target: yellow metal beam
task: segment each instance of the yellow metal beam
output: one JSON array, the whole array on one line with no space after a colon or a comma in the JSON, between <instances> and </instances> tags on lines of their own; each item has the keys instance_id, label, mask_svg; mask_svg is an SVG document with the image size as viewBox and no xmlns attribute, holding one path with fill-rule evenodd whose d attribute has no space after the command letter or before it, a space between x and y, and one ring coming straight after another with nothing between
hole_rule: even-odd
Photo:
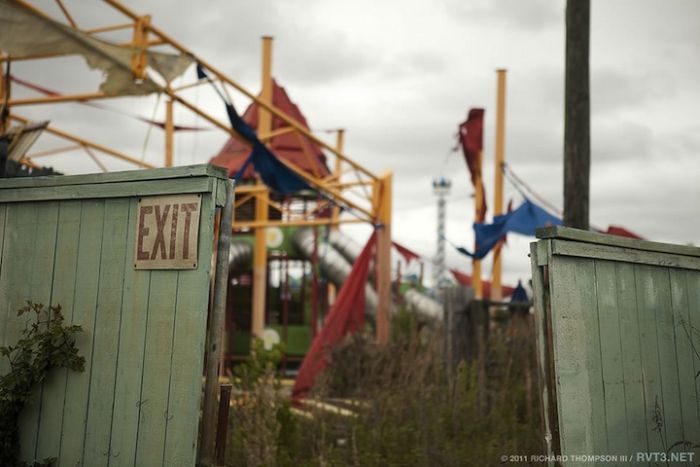
<instances>
[{"instance_id":1,"label":"yellow metal beam","mask_svg":"<svg viewBox=\"0 0 700 467\"><path fill-rule=\"evenodd\" d=\"M503 214L503 174L502 167L505 160L505 105L506 69L497 69L497 94L495 152L494 212L494 216ZM502 272L502 257L501 253L502 245L500 241L494 249L493 258L493 269L492 273L493 277L491 289L490 300L499 301L502 299L502 284L501 280Z\"/></svg>"},{"instance_id":2,"label":"yellow metal beam","mask_svg":"<svg viewBox=\"0 0 700 467\"><path fill-rule=\"evenodd\" d=\"M333 153L358 170L371 178L376 179L376 175L341 152L339 152L331 145L315 136L300 123L280 110L255 95L214 67L210 64L194 54L188 49L155 26L151 25L148 27L152 33L160 37L171 46L182 52L193 56L202 66L208 70L220 80L235 88L241 93L250 99L256 102L263 108L284 121L301 133L308 137L317 144ZM140 16L116 0L104 0L110 5L127 16L135 20Z\"/></svg>"},{"instance_id":3,"label":"yellow metal beam","mask_svg":"<svg viewBox=\"0 0 700 467\"><path fill-rule=\"evenodd\" d=\"M259 225L255 228L254 263L254 269L252 305L252 335L261 339L265 323L267 279L267 248L266 227ZM271 73L272 59L272 37L264 36L262 40L262 68L261 99L268 103L272 103L272 77ZM256 193L255 219L259 223L269 220L269 191ZM258 115L258 132L263 133L269 133L272 129L272 116L267 110L260 108Z\"/></svg>"},{"instance_id":4,"label":"yellow metal beam","mask_svg":"<svg viewBox=\"0 0 700 467\"><path fill-rule=\"evenodd\" d=\"M375 195L378 199L379 210L378 215L380 226L377 231L377 250L376 255L377 267L377 296L378 300L376 316L376 341L381 344L388 343L390 335L391 280L392 215L392 173L389 171L380 177Z\"/></svg>"},{"instance_id":5,"label":"yellow metal beam","mask_svg":"<svg viewBox=\"0 0 700 467\"><path fill-rule=\"evenodd\" d=\"M44 131L48 132L64 139L75 142L83 146L87 146L116 158L126 161L143 168L155 168L155 166L100 144L92 142L55 128L49 125ZM30 123L30 120L12 113L9 118L25 123Z\"/></svg>"},{"instance_id":6,"label":"yellow metal beam","mask_svg":"<svg viewBox=\"0 0 700 467\"><path fill-rule=\"evenodd\" d=\"M481 173L481 169L483 160L483 151L479 151L477 165L479 168L478 172L475 178L475 222L480 222L479 213L484 201L482 196L483 192L482 187L483 182ZM476 299L483 299L483 286L481 276L481 261L474 259L472 262L472 284L474 291L474 295ZM475 244L475 251L476 249L476 242Z\"/></svg>"},{"instance_id":7,"label":"yellow metal beam","mask_svg":"<svg viewBox=\"0 0 700 467\"><path fill-rule=\"evenodd\" d=\"M87 93L67 95L56 95L40 97L13 99L8 102L8 107L13 107L29 105L35 105L59 103L70 102L78 102L92 100L105 99L121 97L117 95L107 95L101 92L95 92L91 93Z\"/></svg>"},{"instance_id":8,"label":"yellow metal beam","mask_svg":"<svg viewBox=\"0 0 700 467\"><path fill-rule=\"evenodd\" d=\"M296 226L300 227L317 226L323 226L330 225L335 222L339 224L346 224L365 223L370 222L366 219L360 218L353 218L341 219L334 221L328 218L327 218L305 220L301 219L277 220L270 220L261 222L255 221L234 221L232 228L235 230L252 229L259 227L269 227Z\"/></svg>"},{"instance_id":9,"label":"yellow metal beam","mask_svg":"<svg viewBox=\"0 0 700 467\"><path fill-rule=\"evenodd\" d=\"M173 112L173 99L167 99L165 105L165 167L173 167L173 151L174 135Z\"/></svg>"}]
</instances>

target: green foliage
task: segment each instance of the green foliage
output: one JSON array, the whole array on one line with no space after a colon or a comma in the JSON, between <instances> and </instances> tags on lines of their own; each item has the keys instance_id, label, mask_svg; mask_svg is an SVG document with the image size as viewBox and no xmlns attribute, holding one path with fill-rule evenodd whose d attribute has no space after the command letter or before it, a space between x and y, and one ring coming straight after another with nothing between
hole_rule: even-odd
<instances>
[{"instance_id":1,"label":"green foliage","mask_svg":"<svg viewBox=\"0 0 700 467\"><path fill-rule=\"evenodd\" d=\"M453 372L445 366L443 337L440 330L418 327L411 314L402 311L395 316L392 328L392 342L378 346L370 335L355 334L330 351L328 367L315 387L313 397L319 404L305 404L303 416L289 409L279 391L275 392L275 430L267 433L257 425L250 423L251 410L262 420L265 410L260 404L265 398L239 406L233 419L235 452L236 465L257 466L432 466L477 466L498 464L503 454L540 454L542 437L536 393L534 339L524 330L514 331L504 325L489 335L488 354L483 360L462 361ZM350 410L343 413L322 408L323 402ZM263 384L277 384L260 378L255 393L264 394ZM258 449L258 456L244 456L244 451ZM264 438L268 456L260 449L260 440ZM248 367L259 368L259 363L250 361ZM266 416L269 421L273 417L270 411ZM248 437L243 437L242 430L248 431ZM249 432L256 427L258 435Z\"/></svg>"},{"instance_id":2,"label":"green foliage","mask_svg":"<svg viewBox=\"0 0 700 467\"><path fill-rule=\"evenodd\" d=\"M0 465L10 467L27 465L17 459L19 450L18 419L23 407L30 398L34 387L43 381L48 372L53 368L67 368L74 371L84 371L85 358L78 355L78 350L75 344L75 335L82 330L80 326L65 326L60 305L50 306L46 310L43 304L29 302L16 313L19 318L25 314L29 316L20 338L15 346L0 347L0 356L9 359L10 372L0 377ZM55 459L47 459L40 463L34 463L34 466L51 465Z\"/></svg>"},{"instance_id":3,"label":"green foliage","mask_svg":"<svg viewBox=\"0 0 700 467\"><path fill-rule=\"evenodd\" d=\"M276 374L276 368L284 353L284 345L278 344L269 350L265 349L262 341L256 338L252 345L250 358L234 369L233 385L235 390L233 410L230 418L232 425L230 432L231 436L228 446L227 459L237 459L242 465L253 466L277 466L280 453L280 446L295 445L296 427L287 395L283 394L280 380Z\"/></svg>"}]
</instances>

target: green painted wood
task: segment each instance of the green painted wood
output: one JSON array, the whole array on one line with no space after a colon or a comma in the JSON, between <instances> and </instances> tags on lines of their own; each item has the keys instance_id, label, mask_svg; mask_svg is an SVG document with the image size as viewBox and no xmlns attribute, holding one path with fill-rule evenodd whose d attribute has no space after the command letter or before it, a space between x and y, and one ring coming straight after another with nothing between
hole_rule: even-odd
<instances>
[{"instance_id":1,"label":"green painted wood","mask_svg":"<svg viewBox=\"0 0 700 467\"><path fill-rule=\"evenodd\" d=\"M696 376L700 373L700 273L690 272L686 272L686 289L688 292L688 317L687 321L688 339L691 345L693 358L692 357L695 394L695 399L697 406L697 416L700 421L700 377Z\"/></svg>"},{"instance_id":2,"label":"green painted wood","mask_svg":"<svg viewBox=\"0 0 700 467\"><path fill-rule=\"evenodd\" d=\"M197 167L150 173L135 172L105 176L55 177L27 180L0 180L0 307L0 343L16 339L24 321L14 313L27 299L63 305L67 321L84 327L76 342L86 361L85 373L55 371L36 392L34 402L22 419L22 459L30 461L40 457L57 456L59 466L193 465L196 453L206 323L207 318L215 212L226 178L217 168ZM132 264L138 196L148 193L202 193L198 269L185 271L135 271Z\"/></svg>"},{"instance_id":3,"label":"green painted wood","mask_svg":"<svg viewBox=\"0 0 700 467\"><path fill-rule=\"evenodd\" d=\"M536 233L537 237L543 239L573 240L590 244L604 245L648 251L696 257L700 257L700 248L684 245L679 245L664 243L642 240L637 240L618 236L592 232L560 226L553 226L538 229Z\"/></svg>"},{"instance_id":4,"label":"green painted wood","mask_svg":"<svg viewBox=\"0 0 700 467\"><path fill-rule=\"evenodd\" d=\"M630 263L615 263L616 302L618 308L620 328L620 340L623 358L623 372L625 402L624 406L627 420L626 435L629 450L636 449L648 452L648 435L644 393L641 354L642 342L640 338L639 323L637 313L637 295L634 265Z\"/></svg>"},{"instance_id":5,"label":"green painted wood","mask_svg":"<svg viewBox=\"0 0 700 467\"><path fill-rule=\"evenodd\" d=\"M76 340L81 355L85 357L86 363L84 372L70 374L66 382L64 409L59 456L59 467L86 466L83 462L83 450L88 411L88 405L93 355L95 320L95 311L97 304L103 238L102 234L105 216L105 206L103 200L84 200L82 205L75 290L72 324L82 326L84 332L80 333Z\"/></svg>"},{"instance_id":6,"label":"green painted wood","mask_svg":"<svg viewBox=\"0 0 700 467\"><path fill-rule=\"evenodd\" d=\"M80 233L80 223L82 206L80 201L68 201L59 203L58 214L58 230L57 234L54 273L51 296L51 305L61 305L65 321L70 324L73 316L73 309L78 256L78 248ZM65 395L66 380L68 376L68 369L58 369L48 374L43 385L41 418L39 422L39 433L36 458L41 459L58 456L60 448L60 441Z\"/></svg>"},{"instance_id":7,"label":"green painted wood","mask_svg":"<svg viewBox=\"0 0 700 467\"><path fill-rule=\"evenodd\" d=\"M669 273L674 321L673 326L675 337L677 364L679 381L678 387L682 422L682 440L692 443L692 440L700 439L700 419L697 415L698 411L698 396L695 381L696 369L697 365L695 352L698 348L695 343L700 344L700 340L694 335L690 320L691 313L697 313L698 309L690 310L688 278L693 275L700 277L700 273L673 269ZM695 448L696 455L700 455L700 449Z\"/></svg>"},{"instance_id":8,"label":"green painted wood","mask_svg":"<svg viewBox=\"0 0 700 467\"><path fill-rule=\"evenodd\" d=\"M605 245L592 244L563 240L557 240L553 242L553 255L574 256L585 258L600 259L622 262L631 262L637 264L645 264L657 266L700 270L700 262L697 257L672 254L660 254L656 252L629 248L612 247Z\"/></svg>"},{"instance_id":9,"label":"green painted wood","mask_svg":"<svg viewBox=\"0 0 700 467\"><path fill-rule=\"evenodd\" d=\"M2 277L2 272L4 261L4 249L7 212L7 206L0 204L0 277ZM5 337L7 326L7 321L8 317L5 308L0 308L0 342L4 345L6 344ZM0 374L5 374L10 368L9 362L4 358L0 358ZM7 295L1 281L0 283L0 307L5 305L6 295Z\"/></svg>"},{"instance_id":10,"label":"green painted wood","mask_svg":"<svg viewBox=\"0 0 700 467\"><path fill-rule=\"evenodd\" d=\"M657 328L657 343L659 354L663 409L663 420L666 448L683 441L683 420L680 396L680 386L678 360L676 349L675 320L672 303L672 295L669 268L656 267L654 271L654 282L659 288L655 290L656 300L656 313L655 320Z\"/></svg>"},{"instance_id":11,"label":"green painted wood","mask_svg":"<svg viewBox=\"0 0 700 467\"><path fill-rule=\"evenodd\" d=\"M198 426L190 422L199 418L199 405L192 402L200 400L202 395L201 374L201 357L204 353L204 347L206 332L208 293L212 272L200 262L199 269L180 271L178 279L177 306L175 314L174 339L168 393L168 412L170 416L167 421L163 458L163 466L186 465L193 465L195 461ZM200 225L201 239L213 239L214 211L211 198L203 198ZM199 241L199 257L212 257L213 241ZM187 444L181 440L191 440Z\"/></svg>"},{"instance_id":12,"label":"green painted wood","mask_svg":"<svg viewBox=\"0 0 700 467\"><path fill-rule=\"evenodd\" d=\"M58 219L58 204L54 202L38 204L36 211L36 216L34 220L36 227L36 234L33 246L34 252L29 260L32 270L27 299L48 306L51 301L51 292L53 276L53 270L56 247L56 238ZM25 459L36 459L36 455L43 386L35 390L30 398L26 403L19 420L20 438L21 436L20 455Z\"/></svg>"},{"instance_id":13,"label":"green painted wood","mask_svg":"<svg viewBox=\"0 0 700 467\"><path fill-rule=\"evenodd\" d=\"M656 321L661 302L659 296L661 286L658 282L662 273L666 272L662 269L645 265L635 265L638 317L640 328L641 354L645 408L647 423L649 450L656 452L665 452L665 439L666 433L665 424L659 425L657 421L659 416L664 416L664 397L662 385L662 363L660 359L658 329Z\"/></svg>"},{"instance_id":14,"label":"green painted wood","mask_svg":"<svg viewBox=\"0 0 700 467\"><path fill-rule=\"evenodd\" d=\"M148 316L151 271L145 270L137 270L131 267L126 267L122 297L122 315L113 412L112 421L111 450L113 454L109 459L108 466L132 466L136 447L143 368L143 358L146 339L146 323ZM126 245L132 245L135 234L137 219L132 215L129 219ZM138 199L133 197L130 201L130 212L136 212Z\"/></svg>"},{"instance_id":15,"label":"green painted wood","mask_svg":"<svg viewBox=\"0 0 700 467\"><path fill-rule=\"evenodd\" d=\"M79 185L53 186L31 188L5 189L0 189L0 203L55 200L69 200L144 196L211 192L214 188L213 179L198 177L189 179L185 185L182 179L168 179L155 182L151 181L124 182L120 183Z\"/></svg>"},{"instance_id":16,"label":"green painted wood","mask_svg":"<svg viewBox=\"0 0 700 467\"><path fill-rule=\"evenodd\" d=\"M547 354L547 322L548 318L547 309L549 305L549 294L544 279L544 267L547 263L546 253L542 247L543 242L532 242L530 246L531 267L533 272L532 281L533 294L541 299L535 301L535 331L537 354L539 399L543 414L542 419L542 425L545 436L545 452L548 456L554 454L551 441L553 428L549 420L556 408L550 406L549 400L551 396L549 386L544 382L549 381L550 376ZM545 258L540 257L543 253Z\"/></svg>"},{"instance_id":17,"label":"green painted wood","mask_svg":"<svg viewBox=\"0 0 700 467\"><path fill-rule=\"evenodd\" d=\"M166 421L170 416L168 412L168 392L170 373L177 291L177 271L151 271L151 282L143 368L143 378L141 387L140 412L136 450L135 465L152 466L162 466Z\"/></svg>"},{"instance_id":18,"label":"green painted wood","mask_svg":"<svg viewBox=\"0 0 700 467\"><path fill-rule=\"evenodd\" d=\"M621 341L620 322L616 275L616 264L609 261L595 260L595 293L597 300L597 313L600 354L605 356L601 361L603 389L603 407L607 438L605 450L598 453L615 455L628 452L628 442L626 434L627 422L625 407L625 399L623 351Z\"/></svg>"},{"instance_id":19,"label":"green painted wood","mask_svg":"<svg viewBox=\"0 0 700 467\"><path fill-rule=\"evenodd\" d=\"M697 443L700 435L700 383L696 377L700 369L700 257L698 248L622 239L564 228L547 230L539 234L545 238L532 247L533 288L536 298L536 322L551 323L553 345L551 349L538 345L540 365L549 358L554 358L554 378L540 377L548 390L556 390L561 454L607 454L617 455L641 452L687 451L691 449L683 442ZM537 272L549 267L549 289ZM551 297L551 311L546 308L548 290Z\"/></svg>"},{"instance_id":20,"label":"green painted wood","mask_svg":"<svg viewBox=\"0 0 700 467\"><path fill-rule=\"evenodd\" d=\"M577 453L595 452L606 445L607 438L604 408L602 402L603 394L602 373L600 362L600 347L597 314L597 302L595 294L595 273L593 260L553 257L550 272L552 310L563 310L558 314L553 314L552 319L554 331L554 357L557 370L557 396L562 452Z\"/></svg>"},{"instance_id":21,"label":"green painted wood","mask_svg":"<svg viewBox=\"0 0 700 467\"><path fill-rule=\"evenodd\" d=\"M63 176L56 176L34 177L1 179L0 190L5 189L29 188L55 186L102 184L142 181L158 181L172 179L183 179L184 184L188 184L187 179L198 177L223 179L227 178L225 169L211 165L200 164L187 166L146 170L133 170L105 173Z\"/></svg>"},{"instance_id":22,"label":"green painted wood","mask_svg":"<svg viewBox=\"0 0 700 467\"><path fill-rule=\"evenodd\" d=\"M661 375L659 357L658 340L655 320L656 316L656 300L653 293L654 267L645 265L634 265L637 295L637 318L639 322L639 338L641 343L642 383L644 402L644 410L646 421L645 426L647 430L647 440L650 451L657 452L665 451L659 432L654 432L657 411L663 411L663 394L661 386Z\"/></svg>"},{"instance_id":23,"label":"green painted wood","mask_svg":"<svg viewBox=\"0 0 700 467\"><path fill-rule=\"evenodd\" d=\"M122 294L125 266L131 267L131 261L127 261L131 245L126 244L128 223L131 212L127 198L106 200L99 278L90 381L90 389L83 456L84 465L98 467L107 465L109 456L115 454L110 451L111 425L110 421L113 409L117 362L119 355L119 335L121 320Z\"/></svg>"}]
</instances>

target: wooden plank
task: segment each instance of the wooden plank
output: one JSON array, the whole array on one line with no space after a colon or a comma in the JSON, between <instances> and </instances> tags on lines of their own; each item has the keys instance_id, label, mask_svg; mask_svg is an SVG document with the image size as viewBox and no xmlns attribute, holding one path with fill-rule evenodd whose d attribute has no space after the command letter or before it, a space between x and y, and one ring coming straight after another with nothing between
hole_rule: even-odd
<instances>
[{"instance_id":1,"label":"wooden plank","mask_svg":"<svg viewBox=\"0 0 700 467\"><path fill-rule=\"evenodd\" d=\"M136 270L127 259L124 276L124 288L122 294L122 315L119 346L120 351L117 367L112 425L111 447L112 455L109 460L108 466L132 466L135 457L143 367L144 352L146 336L146 323L148 315L148 302L150 287L150 271ZM137 198L131 198L129 208L131 213L127 230L126 250L127 258L134 241L137 219L136 212L138 202Z\"/></svg>"},{"instance_id":2,"label":"wooden plank","mask_svg":"<svg viewBox=\"0 0 700 467\"><path fill-rule=\"evenodd\" d=\"M154 466L162 466L166 421L170 416L168 412L168 389L172 350L177 291L177 271L151 271L151 279L143 370L143 378L141 388L139 421L135 461L135 465ZM204 267L208 264L205 260L199 267Z\"/></svg>"},{"instance_id":3,"label":"wooden plank","mask_svg":"<svg viewBox=\"0 0 700 467\"><path fill-rule=\"evenodd\" d=\"M53 277L54 257L56 249L56 240L58 216L58 203L52 202L48 203L39 203L36 208L36 235L32 246L33 250L31 257L24 260L31 263L32 269L27 299L48 306L51 301L51 286ZM39 417L41 409L42 386L33 389L31 398L26 402L19 420L19 427L21 443L20 448L20 458L31 462L36 459L39 424Z\"/></svg>"},{"instance_id":4,"label":"wooden plank","mask_svg":"<svg viewBox=\"0 0 700 467\"><path fill-rule=\"evenodd\" d=\"M691 309L689 297L689 276L694 275L700 278L700 273L673 269L669 269L669 275L673 312L673 318L679 383L678 388L681 408L683 440L695 444L693 440L700 439L700 418L698 414L698 395L694 377L699 369L698 365L700 356L695 353L698 348L693 341L693 330L690 324L690 312L697 313L698 309ZM700 457L700 449L696 448L695 455ZM699 287L695 290L700 290L700 284L696 284Z\"/></svg>"},{"instance_id":5,"label":"wooden plank","mask_svg":"<svg viewBox=\"0 0 700 467\"><path fill-rule=\"evenodd\" d=\"M694 257L671 254L661 254L659 253L627 248L615 247L562 240L553 240L553 254L614 261L668 267L700 270L700 259Z\"/></svg>"},{"instance_id":6,"label":"wooden plank","mask_svg":"<svg viewBox=\"0 0 700 467\"><path fill-rule=\"evenodd\" d=\"M59 467L70 467L83 464L83 451L92 365L93 348L95 335L95 313L99 283L105 208L104 201L98 200L84 200L82 204L78 258L72 324L81 325L84 331L77 336L77 344L80 354L86 358L85 372L71 374L66 383L64 410L59 457Z\"/></svg>"},{"instance_id":7,"label":"wooden plank","mask_svg":"<svg viewBox=\"0 0 700 467\"><path fill-rule=\"evenodd\" d=\"M117 362L119 354L119 337L122 303L122 293L125 265L131 252L126 243L130 212L128 198L105 200L105 211L97 302L95 314L94 339L87 418L85 430L85 443L83 447L83 464L96 467L107 466L109 455L116 455L110 451L111 425Z\"/></svg>"},{"instance_id":8,"label":"wooden plank","mask_svg":"<svg viewBox=\"0 0 700 467\"><path fill-rule=\"evenodd\" d=\"M679 245L641 240L633 239L617 236L581 230L560 226L554 226L537 229L536 236L542 239L550 239L571 240L590 244L605 245L640 250L696 257L700 257L700 248L684 245Z\"/></svg>"},{"instance_id":9,"label":"wooden plank","mask_svg":"<svg viewBox=\"0 0 700 467\"><path fill-rule=\"evenodd\" d=\"M653 272L654 283L656 287L654 291L654 306L656 310L657 342L659 353L660 370L662 393L662 411L665 436L665 443L666 449L678 442L683 441L683 418L681 404L679 378L675 337L675 329L669 268L655 267Z\"/></svg>"},{"instance_id":10,"label":"wooden plank","mask_svg":"<svg viewBox=\"0 0 700 467\"><path fill-rule=\"evenodd\" d=\"M552 443L554 428L551 420L557 420L556 407L551 406L550 401L556 388L549 384L551 377L549 366L550 356L548 352L547 337L547 307L549 307L549 295L548 288L545 284L544 274L547 267L547 258L541 258L542 249L539 245L543 242L532 242L530 248L534 310L534 322L537 354L538 384L538 390L541 412L541 422L544 435L544 453L548 455L555 455ZM558 438L558 429L556 434Z\"/></svg>"},{"instance_id":11,"label":"wooden plank","mask_svg":"<svg viewBox=\"0 0 700 467\"><path fill-rule=\"evenodd\" d=\"M700 421L700 377L698 376L700 373L700 273L687 271L686 274L686 289L688 292L688 312L687 316L689 335L689 341L691 345L693 353L693 372L695 383L695 389L697 409L697 416Z\"/></svg>"},{"instance_id":12,"label":"wooden plank","mask_svg":"<svg viewBox=\"0 0 700 467\"><path fill-rule=\"evenodd\" d=\"M0 190L0 202L7 203L32 201L67 200L128 197L211 192L213 189L213 180L209 178L199 177L187 180L177 179L172 179L157 181L143 181L116 183L98 183L86 185L79 185L53 186L30 188L20 188L8 190Z\"/></svg>"},{"instance_id":13,"label":"wooden plank","mask_svg":"<svg viewBox=\"0 0 700 467\"><path fill-rule=\"evenodd\" d=\"M625 402L624 406L627 420L626 434L629 449L648 453L648 446L647 429L649 421L647 417L644 395L642 364L641 359L641 344L637 308L637 296L634 265L627 263L616 263L615 279L620 331L620 341L623 363L622 373L624 384Z\"/></svg>"},{"instance_id":14,"label":"wooden plank","mask_svg":"<svg viewBox=\"0 0 700 467\"><path fill-rule=\"evenodd\" d=\"M0 204L0 279L2 276L2 270L5 263L5 257L6 253L4 249L7 214L7 205L3 204ZM5 341L5 336L9 318L8 310L0 311L0 345L6 345L9 343ZM9 361L5 358L0 358L0 374L6 374L10 369ZM6 298L6 291L1 282L0 283L0 306L4 306Z\"/></svg>"},{"instance_id":15,"label":"wooden plank","mask_svg":"<svg viewBox=\"0 0 700 467\"><path fill-rule=\"evenodd\" d=\"M552 260L550 282L555 370L557 377L557 397L562 454L599 453L605 449L607 438L603 402L603 386L600 356L599 328L596 314L597 304L595 292L595 272L593 260L555 256Z\"/></svg>"},{"instance_id":16,"label":"wooden plank","mask_svg":"<svg viewBox=\"0 0 700 467\"><path fill-rule=\"evenodd\" d=\"M661 363L659 359L659 351L656 320L659 303L657 294L659 289L657 268L646 265L635 265L635 271L638 314L640 334L642 372L642 380L647 426L648 449L653 452L661 452L665 451L664 443L661 438L666 434L663 426L656 426L659 414L663 415L663 393L661 379Z\"/></svg>"},{"instance_id":17,"label":"wooden plank","mask_svg":"<svg viewBox=\"0 0 700 467\"><path fill-rule=\"evenodd\" d=\"M56 249L51 301L51 305L61 305L66 324L72 321L77 268L80 231L81 201L68 201L59 203ZM48 374L43 385L41 418L39 424L39 434L36 458L41 459L57 456L60 450L60 440L63 415L66 381L68 374L68 369L56 369Z\"/></svg>"},{"instance_id":18,"label":"wooden plank","mask_svg":"<svg viewBox=\"0 0 700 467\"><path fill-rule=\"evenodd\" d=\"M191 422L198 419L202 394L202 377L204 359L207 313L209 301L209 288L211 277L210 263L204 259L212 257L215 211L211 197L203 197L200 224L201 240L199 244L199 269L189 271L180 271L178 279L177 302L172 359L169 384L168 413L172 415L167 420L163 465L194 465L197 452L198 425Z\"/></svg>"},{"instance_id":19,"label":"wooden plank","mask_svg":"<svg viewBox=\"0 0 700 467\"><path fill-rule=\"evenodd\" d=\"M22 178L10 178L0 180L0 190L9 189L74 185L83 185L126 182L143 181L154 181L180 178L185 185L188 178L205 177L203 178L213 177L226 180L227 176L225 169L207 164L194 165L169 168L164 168L144 170L131 170L105 173L61 176L28 177Z\"/></svg>"},{"instance_id":20,"label":"wooden plank","mask_svg":"<svg viewBox=\"0 0 700 467\"><path fill-rule=\"evenodd\" d=\"M617 455L628 452L628 442L626 434L627 422L625 407L625 399L624 374L619 317L619 309L616 278L616 264L609 261L595 260L595 286L597 301L597 314L603 385L603 405L607 436L607 445L605 451L596 451L596 454L604 454Z\"/></svg>"}]
</instances>

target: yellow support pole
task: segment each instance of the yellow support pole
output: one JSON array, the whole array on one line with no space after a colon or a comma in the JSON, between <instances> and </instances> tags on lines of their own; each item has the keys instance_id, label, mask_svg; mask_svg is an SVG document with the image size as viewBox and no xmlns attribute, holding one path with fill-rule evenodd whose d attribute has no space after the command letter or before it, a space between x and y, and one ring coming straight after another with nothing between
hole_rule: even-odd
<instances>
[{"instance_id":1,"label":"yellow support pole","mask_svg":"<svg viewBox=\"0 0 700 467\"><path fill-rule=\"evenodd\" d=\"M252 313L252 332L253 336L260 338L265 325L265 321L267 277L266 227L255 227L254 267ZM272 79L271 72L272 50L272 37L264 36L262 40L262 75L261 100L270 105L272 104ZM268 222L268 213L269 191L265 189L256 194L256 223ZM272 128L272 119L268 110L259 106L258 134L269 134Z\"/></svg>"},{"instance_id":2,"label":"yellow support pole","mask_svg":"<svg viewBox=\"0 0 700 467\"><path fill-rule=\"evenodd\" d=\"M478 158L478 163L479 171L476 178L475 191L475 221L480 221L479 216L480 209L483 204L483 189L482 191L483 182L481 173L481 169L483 160L483 151L479 151ZM483 286L481 278L481 261L474 259L472 267L472 284L474 291L474 295L476 299L483 299ZM475 244L475 252L476 250L476 242Z\"/></svg>"},{"instance_id":3,"label":"yellow support pole","mask_svg":"<svg viewBox=\"0 0 700 467\"><path fill-rule=\"evenodd\" d=\"M494 194L494 216L503 214L503 175L502 168L505 158L505 99L506 77L507 70L503 69L497 69L497 99L495 139L495 171ZM501 280L502 272L501 243L499 242L494 250L493 263L493 278L491 290L491 299L497 301L502 299L502 284Z\"/></svg>"},{"instance_id":4,"label":"yellow support pole","mask_svg":"<svg viewBox=\"0 0 700 467\"><path fill-rule=\"evenodd\" d=\"M391 256L392 238L391 234L392 212L392 172L389 171L379 177L375 198L378 202L378 220L381 225L378 231L376 260L378 305L376 315L376 339L378 343L383 344L388 343L390 336L391 279Z\"/></svg>"},{"instance_id":5,"label":"yellow support pole","mask_svg":"<svg viewBox=\"0 0 700 467\"><path fill-rule=\"evenodd\" d=\"M173 115L173 99L166 99L165 138L165 167L173 167L173 139L174 134Z\"/></svg>"},{"instance_id":6,"label":"yellow support pole","mask_svg":"<svg viewBox=\"0 0 700 467\"><path fill-rule=\"evenodd\" d=\"M339 230L340 207L336 205L334 205L331 212L331 230ZM338 129L336 135L336 150L340 153L342 153L344 149L344 129ZM342 160L340 157L336 157L333 175L339 183L342 172ZM328 286L328 302L331 306L335 301L337 291L335 285L329 281ZM338 188L342 190L342 187Z\"/></svg>"},{"instance_id":7,"label":"yellow support pole","mask_svg":"<svg viewBox=\"0 0 700 467\"><path fill-rule=\"evenodd\" d=\"M145 52L148 45L148 34L150 26L151 17L147 15L138 18L135 22L132 40L132 46L137 50L131 58L131 66L134 79L142 79L146 78L146 72L147 60Z\"/></svg>"}]
</instances>

